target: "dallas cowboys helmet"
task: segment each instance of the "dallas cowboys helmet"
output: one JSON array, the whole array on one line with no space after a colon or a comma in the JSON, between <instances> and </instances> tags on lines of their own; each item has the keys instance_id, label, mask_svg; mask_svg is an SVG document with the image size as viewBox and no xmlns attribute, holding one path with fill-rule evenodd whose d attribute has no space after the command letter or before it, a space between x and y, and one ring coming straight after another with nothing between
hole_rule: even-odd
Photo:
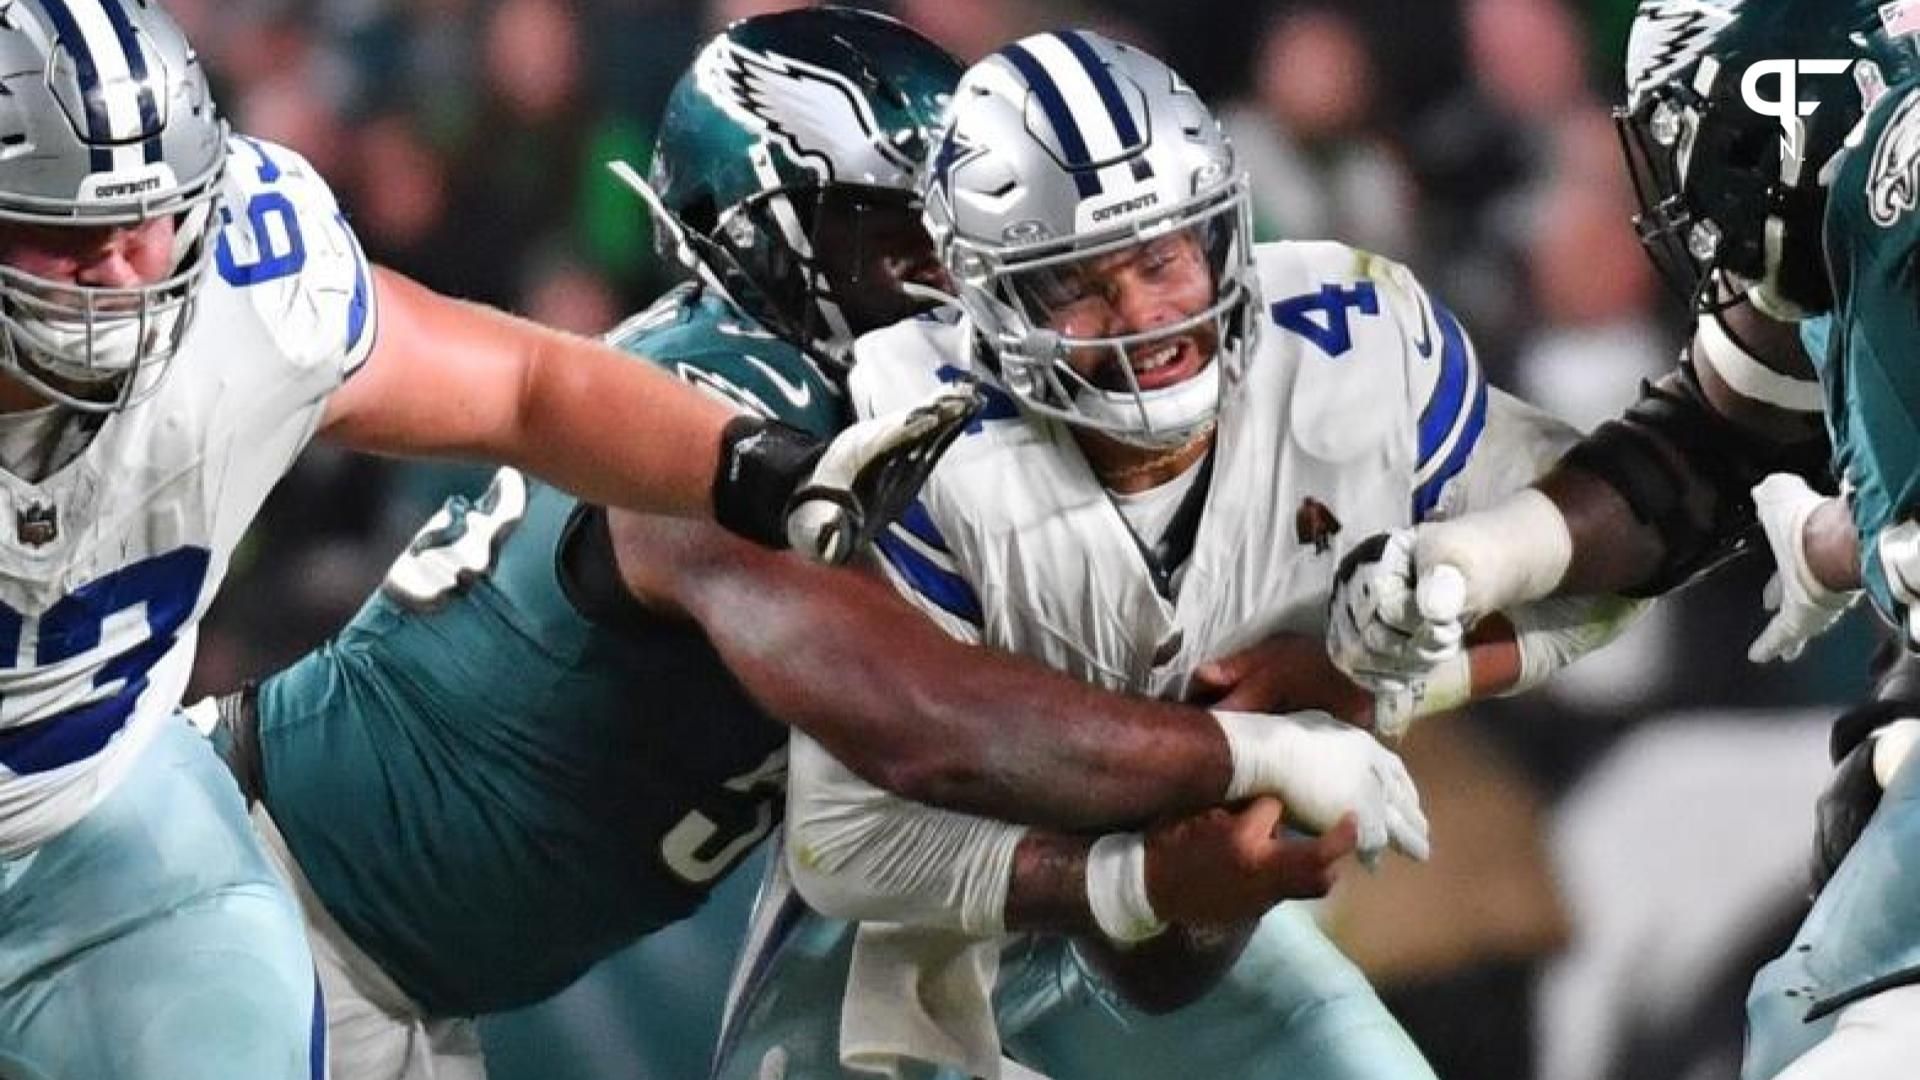
<instances>
[{"instance_id":1,"label":"dallas cowboys helmet","mask_svg":"<svg viewBox=\"0 0 1920 1080\"><path fill-rule=\"evenodd\" d=\"M52 399L88 411L108 411L131 404L154 392L190 324L208 253L208 219L226 160L226 127L214 109L199 60L172 19L148 0L0 0L0 222L46 227L130 226L168 215L175 219L172 271L161 281L135 287L106 287L54 281L0 265L0 367Z\"/></svg>"},{"instance_id":2,"label":"dallas cowboys helmet","mask_svg":"<svg viewBox=\"0 0 1920 1080\"><path fill-rule=\"evenodd\" d=\"M826 7L776 13L737 21L705 46L669 97L648 181L664 205L691 234L693 269L717 284L748 311L838 370L849 362L853 337L911 314L926 303L860 277L863 262L890 254L871 250L876 244L914 247L900 258L920 258L937 271L918 218L917 171L961 67L950 55L896 20L854 9Z\"/></svg>"},{"instance_id":3,"label":"dallas cowboys helmet","mask_svg":"<svg viewBox=\"0 0 1920 1080\"><path fill-rule=\"evenodd\" d=\"M1704 311L1719 302L1711 285L1718 271L1732 278L1766 312L1788 320L1831 307L1820 238L1826 200L1821 173L1879 91L1916 71L1915 38L1895 20L1920 18L1911 0L1887 4L1863 0L1647 0L1639 7L1630 37L1626 71L1628 100L1615 116L1641 205L1635 227L1663 274L1692 295ZM1804 59L1852 60L1845 72L1824 74L1797 67L1791 83L1749 72L1758 63ZM1790 86L1800 102L1798 114L1782 118L1759 113L1746 102L1742 84L1752 82L1760 96L1780 97Z\"/></svg>"},{"instance_id":4,"label":"dallas cowboys helmet","mask_svg":"<svg viewBox=\"0 0 1920 1080\"><path fill-rule=\"evenodd\" d=\"M1008 389L1032 410L1145 447L1179 446L1212 423L1223 394L1237 383L1257 326L1247 180L1217 122L1195 92L1163 63L1132 47L1083 30L1032 35L979 62L964 75L926 177L926 218L959 300ZM1121 335L1071 336L1049 326L1082 276L1105 259L1183 232L1197 241L1212 277L1212 303L1173 322ZM1215 354L1197 372L1170 385L1143 390L1132 358L1194 333L1212 337ZM1111 354L1100 381L1076 372L1069 355Z\"/></svg>"}]
</instances>

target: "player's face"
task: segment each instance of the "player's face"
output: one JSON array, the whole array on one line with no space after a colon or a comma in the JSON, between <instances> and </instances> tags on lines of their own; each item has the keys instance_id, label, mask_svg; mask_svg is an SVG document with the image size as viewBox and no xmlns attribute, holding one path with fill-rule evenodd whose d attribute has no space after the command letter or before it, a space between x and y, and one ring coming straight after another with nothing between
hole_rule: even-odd
<instances>
[{"instance_id":1,"label":"player's face","mask_svg":"<svg viewBox=\"0 0 1920 1080\"><path fill-rule=\"evenodd\" d=\"M53 226L12 223L0 224L0 263L48 281L95 287L130 288L159 283L173 271L175 223L172 217L164 216L131 225L99 226Z\"/></svg>"},{"instance_id":2,"label":"player's face","mask_svg":"<svg viewBox=\"0 0 1920 1080\"><path fill-rule=\"evenodd\" d=\"M902 320L928 305L902 290L902 284L913 283L949 292L948 279L936 256L917 209L905 201L879 201L832 197L823 202L815 234L820 264L854 333L861 333Z\"/></svg>"},{"instance_id":3,"label":"player's face","mask_svg":"<svg viewBox=\"0 0 1920 1080\"><path fill-rule=\"evenodd\" d=\"M1112 337L1148 332L1200 314L1215 300L1215 278L1196 228L1186 228L1124 249L1040 272L1027 284L1051 329L1068 338ZM1179 334L1129 346L1123 356L1141 392L1173 386L1199 373L1212 358L1218 343L1217 327L1210 319ZM1071 349L1068 360L1076 372L1102 390L1129 390L1120 352L1111 347Z\"/></svg>"}]
</instances>

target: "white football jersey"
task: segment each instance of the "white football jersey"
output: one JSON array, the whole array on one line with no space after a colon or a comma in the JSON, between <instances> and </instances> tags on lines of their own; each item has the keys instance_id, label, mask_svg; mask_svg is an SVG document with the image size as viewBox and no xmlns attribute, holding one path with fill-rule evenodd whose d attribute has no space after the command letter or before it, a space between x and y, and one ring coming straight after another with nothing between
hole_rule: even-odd
<instances>
[{"instance_id":1,"label":"white football jersey","mask_svg":"<svg viewBox=\"0 0 1920 1080\"><path fill-rule=\"evenodd\" d=\"M106 419L82 454L37 484L0 472L0 853L12 854L38 844L76 821L103 798L178 704L190 676L198 623L226 572L231 554L265 497L315 431L327 397L369 353L375 334L371 271L327 186L297 153L236 136L209 241L214 244L197 314L157 394Z\"/></svg>"},{"instance_id":2,"label":"white football jersey","mask_svg":"<svg viewBox=\"0 0 1920 1080\"><path fill-rule=\"evenodd\" d=\"M1063 424L1023 413L981 364L964 320L916 319L870 334L858 343L850 393L862 417L909 406L943 382L971 375L989 386L990 407L938 464L915 506L875 545L888 575L900 590L955 635L1025 654L1101 686L1168 699L1183 698L1192 668L1281 631L1321 635L1336 567L1347 550L1374 533L1490 503L1538 477L1577 437L1573 429L1490 387L1460 323L1398 264L1335 243L1279 243L1257 248L1258 284L1266 299L1244 378L1222 404L1205 506L1176 590L1165 587Z\"/></svg>"}]
</instances>

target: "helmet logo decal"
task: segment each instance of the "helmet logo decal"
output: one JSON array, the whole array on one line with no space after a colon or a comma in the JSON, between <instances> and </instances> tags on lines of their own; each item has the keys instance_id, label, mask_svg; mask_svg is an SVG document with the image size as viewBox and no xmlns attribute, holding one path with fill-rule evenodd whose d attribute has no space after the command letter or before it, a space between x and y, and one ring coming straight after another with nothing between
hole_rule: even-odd
<instances>
[{"instance_id":1,"label":"helmet logo decal","mask_svg":"<svg viewBox=\"0 0 1920 1080\"><path fill-rule=\"evenodd\" d=\"M1634 24L1628 45L1627 84L1630 105L1636 102L1647 89L1672 77L1702 54L1723 29L1732 21L1740 6L1740 0L1668 0L1644 5Z\"/></svg>"},{"instance_id":2,"label":"helmet logo decal","mask_svg":"<svg viewBox=\"0 0 1920 1080\"><path fill-rule=\"evenodd\" d=\"M950 205L953 200L952 175L955 168L985 152L985 148L971 143L956 126L949 126L940 143L931 164L930 179Z\"/></svg>"},{"instance_id":3,"label":"helmet logo decal","mask_svg":"<svg viewBox=\"0 0 1920 1080\"><path fill-rule=\"evenodd\" d=\"M1909 95L1901 102L1883 130L1873 150L1865 193L1870 215L1877 225L1888 228L1920 201L1920 95Z\"/></svg>"},{"instance_id":4,"label":"helmet logo decal","mask_svg":"<svg viewBox=\"0 0 1920 1080\"><path fill-rule=\"evenodd\" d=\"M753 50L725 40L699 57L695 74L701 89L728 114L769 143L780 146L795 163L815 173L824 182L884 182L891 178L911 175L917 163L908 151L883 136L870 104L846 75L794 59ZM853 175L836 175L836 157L844 164L851 161Z\"/></svg>"}]
</instances>

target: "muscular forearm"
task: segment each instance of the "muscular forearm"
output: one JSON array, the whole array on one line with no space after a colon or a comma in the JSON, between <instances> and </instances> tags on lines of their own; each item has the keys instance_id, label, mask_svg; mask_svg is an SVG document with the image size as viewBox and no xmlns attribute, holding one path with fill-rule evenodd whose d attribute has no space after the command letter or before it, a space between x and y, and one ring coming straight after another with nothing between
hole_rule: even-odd
<instances>
[{"instance_id":1,"label":"muscular forearm","mask_svg":"<svg viewBox=\"0 0 1920 1080\"><path fill-rule=\"evenodd\" d=\"M330 437L362 450L482 458L514 464L601 503L634 506L676 515L709 515L721 433L734 412L650 364L640 363L597 341L560 332L493 309L441 296L391 271L377 270L374 277L380 315L379 335L368 363L330 401L323 431Z\"/></svg>"},{"instance_id":2,"label":"muscular forearm","mask_svg":"<svg viewBox=\"0 0 1920 1080\"><path fill-rule=\"evenodd\" d=\"M1091 841L1084 837L1037 831L1025 835L1016 849L1005 911L1007 929L1078 934L1100 933L1089 905L1086 884L1086 870Z\"/></svg>"},{"instance_id":3,"label":"muscular forearm","mask_svg":"<svg viewBox=\"0 0 1920 1080\"><path fill-rule=\"evenodd\" d=\"M759 550L698 524L617 514L611 518L623 573L641 599L682 609L699 622L736 676L768 713L814 736L860 776L914 800L992 817L1071 830L1131 822L1212 805L1223 798L1232 779L1233 759L1217 723L1203 710L1108 694L1023 659L953 641L880 583L857 573L824 569Z\"/></svg>"}]
</instances>

